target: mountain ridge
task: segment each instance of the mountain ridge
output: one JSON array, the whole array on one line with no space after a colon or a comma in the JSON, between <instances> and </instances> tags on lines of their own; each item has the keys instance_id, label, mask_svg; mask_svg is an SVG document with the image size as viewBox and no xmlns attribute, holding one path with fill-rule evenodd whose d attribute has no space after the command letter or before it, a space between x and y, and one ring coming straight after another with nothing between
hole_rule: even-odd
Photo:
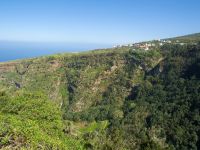
<instances>
[{"instance_id":1,"label":"mountain ridge","mask_svg":"<svg viewBox=\"0 0 200 150\"><path fill-rule=\"evenodd\" d=\"M200 40L200 33L194 33L192 34L191 34L180 36L169 38L164 38L161 40L176 40L180 39L182 40L186 39L186 41L188 41L192 42L190 41L196 42ZM106 50L110 50L113 48L105 48L103 49L98 49L92 50L81 52L73 52L61 53L50 55L35 57L33 58L39 58L51 56L56 55L72 54L81 53L79 54L86 53L93 51L104 50L108 49ZM20 59L7 61L1 62L0 63L1 64L8 62L19 61L30 59L34 59L32 58L26 58L24 59ZM140 41L142 42L138 42L141 43L148 42L150 41ZM189 40L188 39L188 38L192 38Z\"/></svg>"}]
</instances>

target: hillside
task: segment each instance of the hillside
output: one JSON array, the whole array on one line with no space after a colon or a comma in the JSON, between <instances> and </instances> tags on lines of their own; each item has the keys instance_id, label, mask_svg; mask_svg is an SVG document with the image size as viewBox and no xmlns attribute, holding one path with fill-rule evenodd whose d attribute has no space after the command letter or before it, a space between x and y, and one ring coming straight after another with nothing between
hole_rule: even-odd
<instances>
[{"instance_id":1,"label":"hillside","mask_svg":"<svg viewBox=\"0 0 200 150\"><path fill-rule=\"evenodd\" d=\"M178 40L182 42L196 42L200 41L200 33L194 33L196 34L192 34L178 37L172 38L169 39L173 40Z\"/></svg>"},{"instance_id":2,"label":"hillside","mask_svg":"<svg viewBox=\"0 0 200 150\"><path fill-rule=\"evenodd\" d=\"M74 54L63 54L24 60L14 61L0 64L0 88L2 92L0 100L0 106L1 128L7 123L12 128L6 132L0 129L0 148L20 147L20 143L23 148L38 147L37 143L44 141L43 136L46 140L42 145L44 149L65 149L70 148L75 145L74 149L120 149L150 149L154 150L163 149L200 149L200 120L199 116L200 100L200 55L199 34L196 34L174 39L184 40L184 45L171 43L167 43L161 46L151 47L148 51L140 48L136 49L130 46L125 46L117 48L92 51ZM21 129L27 118L31 122L26 132ZM45 119L30 117L32 115L40 116L45 110ZM47 117L52 115L55 110L54 119ZM8 123L6 119L7 116L11 117ZM25 118L16 123L19 118ZM39 134L46 128L48 130ZM35 96L38 91L40 96ZM31 133L33 129L37 133ZM39 124L45 120L44 124ZM17 132L13 129L18 128ZM15 106L19 106L14 110ZM57 124L56 128L53 124ZM30 126L34 126L31 130Z\"/></svg>"}]
</instances>

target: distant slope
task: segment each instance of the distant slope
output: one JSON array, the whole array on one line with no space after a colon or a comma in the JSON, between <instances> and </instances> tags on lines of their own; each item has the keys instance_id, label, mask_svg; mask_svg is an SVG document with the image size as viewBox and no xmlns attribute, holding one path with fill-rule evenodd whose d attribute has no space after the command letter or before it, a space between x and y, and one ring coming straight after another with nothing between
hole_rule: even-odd
<instances>
[{"instance_id":1,"label":"distant slope","mask_svg":"<svg viewBox=\"0 0 200 150\"><path fill-rule=\"evenodd\" d=\"M172 40L178 40L182 42L196 42L200 41L200 33L194 33L196 34L191 34L183 36L171 38L168 39Z\"/></svg>"}]
</instances>

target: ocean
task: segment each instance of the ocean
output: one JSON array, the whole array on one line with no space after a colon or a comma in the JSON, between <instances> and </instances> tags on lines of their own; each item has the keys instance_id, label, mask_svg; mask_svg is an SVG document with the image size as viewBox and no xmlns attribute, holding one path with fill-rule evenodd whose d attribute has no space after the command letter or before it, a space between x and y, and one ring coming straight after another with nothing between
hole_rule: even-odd
<instances>
[{"instance_id":1,"label":"ocean","mask_svg":"<svg viewBox=\"0 0 200 150\"><path fill-rule=\"evenodd\" d=\"M104 48L111 47L111 45L101 44L95 44L75 43L51 43L31 42L14 42L0 41L0 62L12 61L13 60L30 58L42 56L55 54L69 52L78 52L96 49L100 48Z\"/></svg>"}]
</instances>

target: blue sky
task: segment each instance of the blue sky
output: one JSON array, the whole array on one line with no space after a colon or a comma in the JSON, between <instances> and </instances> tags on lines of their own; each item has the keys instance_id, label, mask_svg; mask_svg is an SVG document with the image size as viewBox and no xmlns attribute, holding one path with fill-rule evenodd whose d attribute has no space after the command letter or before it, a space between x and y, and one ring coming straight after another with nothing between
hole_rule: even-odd
<instances>
[{"instance_id":1,"label":"blue sky","mask_svg":"<svg viewBox=\"0 0 200 150\"><path fill-rule=\"evenodd\" d=\"M0 41L17 41L40 42L71 43L90 43L105 44L128 43L134 41L140 41L158 38L170 37L192 33L200 32L200 0L0 0Z\"/></svg>"}]
</instances>

